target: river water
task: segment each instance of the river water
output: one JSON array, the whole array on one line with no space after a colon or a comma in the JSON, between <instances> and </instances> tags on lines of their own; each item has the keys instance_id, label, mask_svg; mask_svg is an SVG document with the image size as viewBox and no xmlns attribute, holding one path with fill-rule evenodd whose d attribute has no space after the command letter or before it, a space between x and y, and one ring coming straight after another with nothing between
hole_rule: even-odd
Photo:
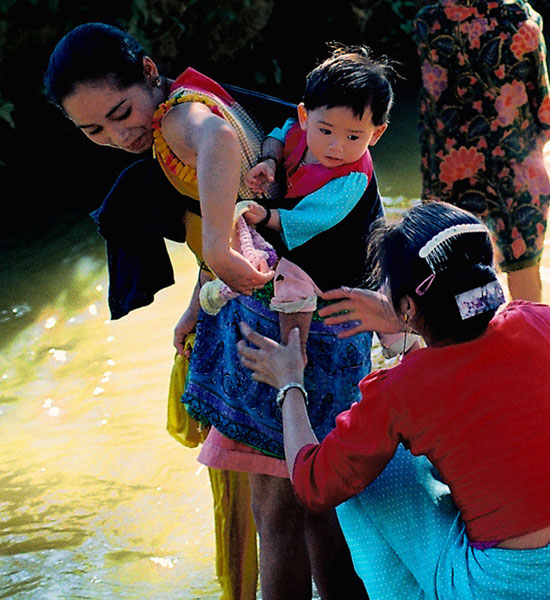
<instances>
[{"instance_id":1,"label":"river water","mask_svg":"<svg viewBox=\"0 0 550 600\"><path fill-rule=\"evenodd\" d=\"M110 599L132 600L219 599L219 589L215 576L213 522L208 474L196 461L196 450L184 448L166 433L166 406L169 377L174 353L171 343L173 325L186 305L196 277L195 261L185 246L168 243L178 284L158 293L153 304L111 323L106 303L107 283L103 243L90 219L66 217L39 236L30 234L7 246L0 274L0 432L2 448L0 459L0 598L43 600ZM418 154L414 130L413 108L397 109L390 129L372 153L389 213L397 213L419 195Z\"/></svg>"}]
</instances>

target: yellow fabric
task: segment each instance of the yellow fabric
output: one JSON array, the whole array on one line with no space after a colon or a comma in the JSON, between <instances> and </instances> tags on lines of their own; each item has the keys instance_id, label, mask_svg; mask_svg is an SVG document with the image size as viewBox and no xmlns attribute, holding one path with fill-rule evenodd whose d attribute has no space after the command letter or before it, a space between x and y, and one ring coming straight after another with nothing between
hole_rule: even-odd
<instances>
[{"instance_id":1,"label":"yellow fabric","mask_svg":"<svg viewBox=\"0 0 550 600\"><path fill-rule=\"evenodd\" d=\"M250 504L250 490L247 473L213 469L208 468L213 495L216 538L216 573L222 589L221 600L255 600L258 581L257 534Z\"/></svg>"},{"instance_id":2,"label":"yellow fabric","mask_svg":"<svg viewBox=\"0 0 550 600\"><path fill-rule=\"evenodd\" d=\"M182 194L198 201L199 199L197 178L195 169L180 162L175 166L175 170L171 170L168 166L168 162L173 155L161 135L155 131L154 134L154 154L158 159L164 173L172 185Z\"/></svg>"},{"instance_id":3,"label":"yellow fabric","mask_svg":"<svg viewBox=\"0 0 550 600\"><path fill-rule=\"evenodd\" d=\"M221 600L255 600L258 580L257 534L250 504L250 490L247 474L208 468L213 497L216 543L216 572L222 591ZM189 416L180 400L184 390L189 360L183 355L176 354L171 374L168 397L167 430L177 441L188 447L194 448L205 440L208 430L197 421ZM195 334L189 334L185 339L184 350L192 350L195 339Z\"/></svg>"},{"instance_id":4,"label":"yellow fabric","mask_svg":"<svg viewBox=\"0 0 550 600\"><path fill-rule=\"evenodd\" d=\"M167 420L167 429L170 435L185 446L193 448L197 446L204 441L209 430L203 427L199 422L189 416L181 400L184 388L189 361L185 356L176 354L170 378L168 401ZM185 344L185 350L192 349L196 335L192 334L186 337Z\"/></svg>"}]
</instances>

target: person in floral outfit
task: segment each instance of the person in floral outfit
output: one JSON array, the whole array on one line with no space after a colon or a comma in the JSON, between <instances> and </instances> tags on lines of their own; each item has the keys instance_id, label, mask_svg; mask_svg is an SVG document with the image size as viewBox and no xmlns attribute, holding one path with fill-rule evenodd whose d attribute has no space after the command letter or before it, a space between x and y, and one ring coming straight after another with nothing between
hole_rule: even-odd
<instances>
[{"instance_id":1,"label":"person in floral outfit","mask_svg":"<svg viewBox=\"0 0 550 600\"><path fill-rule=\"evenodd\" d=\"M415 20L415 36L419 54L422 79L418 130L422 157L423 198L450 202L481 217L492 232L500 268L507 273L509 290L513 299L541 300L541 285L539 265L543 249L550 195L550 180L543 161L545 144L550 138L550 91L541 16L524 0L441 0L436 4L426 6L417 13Z\"/></svg>"}]
</instances>

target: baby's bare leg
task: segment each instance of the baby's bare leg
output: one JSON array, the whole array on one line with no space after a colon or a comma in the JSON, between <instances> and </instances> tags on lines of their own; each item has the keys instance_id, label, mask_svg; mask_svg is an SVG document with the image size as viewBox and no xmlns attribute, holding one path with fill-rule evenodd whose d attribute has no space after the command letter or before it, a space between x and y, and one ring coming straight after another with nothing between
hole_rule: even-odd
<instances>
[{"instance_id":1,"label":"baby's bare leg","mask_svg":"<svg viewBox=\"0 0 550 600\"><path fill-rule=\"evenodd\" d=\"M279 319L281 338L281 342L285 345L288 341L289 334L292 329L298 327L300 334L300 342L304 363L307 364L307 359L306 348L313 312L305 312L289 313L279 312Z\"/></svg>"}]
</instances>

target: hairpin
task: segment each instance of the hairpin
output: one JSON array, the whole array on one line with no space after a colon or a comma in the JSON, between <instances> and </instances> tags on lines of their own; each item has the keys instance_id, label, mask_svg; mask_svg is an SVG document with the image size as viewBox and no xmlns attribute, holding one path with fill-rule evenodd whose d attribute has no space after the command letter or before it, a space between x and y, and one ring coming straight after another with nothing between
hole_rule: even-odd
<instances>
[{"instance_id":1,"label":"hairpin","mask_svg":"<svg viewBox=\"0 0 550 600\"><path fill-rule=\"evenodd\" d=\"M503 290L498 280L493 280L487 284L454 296L462 319L463 321L486 311L495 309L506 301Z\"/></svg>"}]
</instances>

